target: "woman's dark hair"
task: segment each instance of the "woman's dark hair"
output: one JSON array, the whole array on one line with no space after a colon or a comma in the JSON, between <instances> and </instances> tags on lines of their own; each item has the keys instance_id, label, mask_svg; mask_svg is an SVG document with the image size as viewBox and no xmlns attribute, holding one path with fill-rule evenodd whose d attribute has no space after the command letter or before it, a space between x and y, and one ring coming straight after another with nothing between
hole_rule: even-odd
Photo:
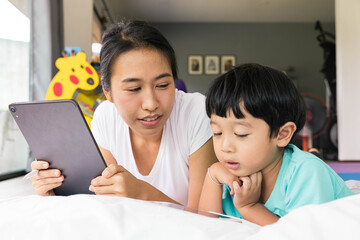
<instances>
[{"instance_id":1,"label":"woman's dark hair","mask_svg":"<svg viewBox=\"0 0 360 240\"><path fill-rule=\"evenodd\" d=\"M177 66L175 53L172 47L165 37L155 28L143 21L129 20L124 20L115 24L114 24L103 34L102 41L102 46L100 54L101 80L103 88L107 91L109 91L111 87L110 80L113 63L118 56L123 53L138 48L152 48L163 54L167 59L171 67L173 78L177 80Z\"/></svg>"},{"instance_id":2,"label":"woman's dark hair","mask_svg":"<svg viewBox=\"0 0 360 240\"><path fill-rule=\"evenodd\" d=\"M283 72L264 66L257 64L244 64L236 67L214 80L207 94L206 101L206 110L209 117L213 114L223 117L227 117L229 110L232 110L236 118L245 118L240 109L240 103L243 103L244 108L255 118L263 119L270 126L270 137L277 135L280 128L285 123L290 121L295 123L297 128L294 135L301 130L305 123L305 106L301 96L292 82Z\"/></svg>"}]
</instances>

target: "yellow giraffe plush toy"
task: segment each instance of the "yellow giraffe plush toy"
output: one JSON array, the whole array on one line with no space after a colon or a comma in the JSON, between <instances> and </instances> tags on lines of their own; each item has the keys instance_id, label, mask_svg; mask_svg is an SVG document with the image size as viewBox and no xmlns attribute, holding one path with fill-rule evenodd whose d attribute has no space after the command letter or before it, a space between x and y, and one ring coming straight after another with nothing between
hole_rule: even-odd
<instances>
[{"instance_id":1,"label":"yellow giraffe plush toy","mask_svg":"<svg viewBox=\"0 0 360 240\"><path fill-rule=\"evenodd\" d=\"M52 80L48 88L46 96L46 100L75 99L79 104L86 120L89 126L91 121L95 106L97 104L96 100L102 95L94 91L99 85L99 76L95 70L86 60L86 55L84 52L80 52L75 56L61 58L57 59L55 64L59 71Z\"/></svg>"}]
</instances>

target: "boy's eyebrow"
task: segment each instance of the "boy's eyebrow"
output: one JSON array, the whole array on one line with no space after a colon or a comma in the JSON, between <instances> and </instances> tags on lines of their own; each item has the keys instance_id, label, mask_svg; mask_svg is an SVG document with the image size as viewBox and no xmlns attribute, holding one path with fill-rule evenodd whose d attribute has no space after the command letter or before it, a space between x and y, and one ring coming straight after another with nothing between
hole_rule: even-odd
<instances>
[{"instance_id":1,"label":"boy's eyebrow","mask_svg":"<svg viewBox=\"0 0 360 240\"><path fill-rule=\"evenodd\" d=\"M235 120L235 124L240 125L242 125L248 127L252 127L252 125L248 122L239 120Z\"/></svg>"},{"instance_id":2,"label":"boy's eyebrow","mask_svg":"<svg viewBox=\"0 0 360 240\"><path fill-rule=\"evenodd\" d=\"M128 83L129 82L138 82L142 80L139 78L125 78L127 79L123 79L122 82ZM158 80L165 77L171 77L172 75L168 73L163 73L158 76L154 78L156 79L154 80Z\"/></svg>"},{"instance_id":3,"label":"boy's eyebrow","mask_svg":"<svg viewBox=\"0 0 360 240\"><path fill-rule=\"evenodd\" d=\"M238 125L242 125L250 128L253 126L248 122L240 120L234 120L235 124ZM215 121L211 120L210 121L210 125L217 124Z\"/></svg>"}]
</instances>

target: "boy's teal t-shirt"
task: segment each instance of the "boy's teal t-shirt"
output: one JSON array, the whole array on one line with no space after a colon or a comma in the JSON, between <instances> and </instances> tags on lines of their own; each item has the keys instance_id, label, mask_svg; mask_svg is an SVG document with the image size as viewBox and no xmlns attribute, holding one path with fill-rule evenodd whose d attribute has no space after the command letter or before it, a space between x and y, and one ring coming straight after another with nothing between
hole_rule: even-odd
<instances>
[{"instance_id":1,"label":"boy's teal t-shirt","mask_svg":"<svg viewBox=\"0 0 360 240\"><path fill-rule=\"evenodd\" d=\"M268 200L264 205L271 212L281 217L285 215L294 209L305 205L314 204L320 204L355 194L346 186L344 181L324 162L313 154L303 151L290 143L285 149L282 164L273 190ZM240 214L235 207L233 203L233 199L234 195L230 195L230 188L226 185L224 185L222 204L224 214L242 218Z\"/></svg>"}]
</instances>

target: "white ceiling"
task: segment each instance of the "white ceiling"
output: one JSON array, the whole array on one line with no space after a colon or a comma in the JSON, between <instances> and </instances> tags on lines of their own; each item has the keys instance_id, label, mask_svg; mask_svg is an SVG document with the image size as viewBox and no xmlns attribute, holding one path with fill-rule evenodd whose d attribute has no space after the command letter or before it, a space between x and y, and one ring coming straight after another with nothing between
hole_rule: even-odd
<instances>
[{"instance_id":1,"label":"white ceiling","mask_svg":"<svg viewBox=\"0 0 360 240\"><path fill-rule=\"evenodd\" d=\"M105 3L114 22L125 16L129 16L152 22L314 22L319 19L322 22L335 22L335 15L334 0L95 0L95 5L97 5L101 15L107 14L103 2Z\"/></svg>"}]
</instances>

